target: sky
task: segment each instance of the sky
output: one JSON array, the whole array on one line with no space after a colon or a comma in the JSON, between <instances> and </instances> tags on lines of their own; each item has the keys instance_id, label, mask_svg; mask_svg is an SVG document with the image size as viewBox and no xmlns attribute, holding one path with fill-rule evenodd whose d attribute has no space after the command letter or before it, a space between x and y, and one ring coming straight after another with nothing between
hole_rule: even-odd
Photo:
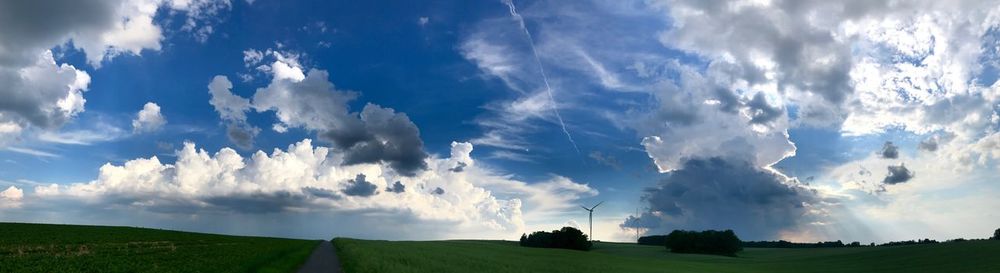
<instances>
[{"instance_id":1,"label":"sky","mask_svg":"<svg viewBox=\"0 0 1000 273\"><path fill-rule=\"evenodd\" d=\"M914 239L984 238L1000 225L1000 131L1000 4L996 1L783 1L779 0L497 1L45 0L0 0L0 221L136 226L231 234L304 238L441 239L470 238L515 239L523 233L569 226L588 230L588 213L580 207L603 203L594 213L594 239L631 242L637 235L663 234L675 229L732 229L745 240L879 242Z\"/></svg>"}]
</instances>

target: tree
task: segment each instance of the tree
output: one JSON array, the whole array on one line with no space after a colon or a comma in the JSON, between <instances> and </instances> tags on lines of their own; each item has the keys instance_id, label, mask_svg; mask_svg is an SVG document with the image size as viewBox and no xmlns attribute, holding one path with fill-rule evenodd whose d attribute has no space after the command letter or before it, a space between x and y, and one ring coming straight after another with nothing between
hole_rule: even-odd
<instances>
[{"instance_id":1,"label":"tree","mask_svg":"<svg viewBox=\"0 0 1000 273\"><path fill-rule=\"evenodd\" d=\"M1000 240L1000 229L997 229L994 233L993 237L991 237L991 240Z\"/></svg>"},{"instance_id":2,"label":"tree","mask_svg":"<svg viewBox=\"0 0 1000 273\"><path fill-rule=\"evenodd\" d=\"M666 235L652 235L650 236L645 236L638 238L637 243L641 245L647 245L664 246L666 241Z\"/></svg>"},{"instance_id":3,"label":"tree","mask_svg":"<svg viewBox=\"0 0 1000 273\"><path fill-rule=\"evenodd\" d=\"M569 227L564 227L559 230L555 230L551 232L539 231L534 232L529 235L522 235L520 242L521 246L529 247L552 248L559 248L581 250L589 250L591 247L591 243L583 232L575 228Z\"/></svg>"},{"instance_id":4,"label":"tree","mask_svg":"<svg viewBox=\"0 0 1000 273\"><path fill-rule=\"evenodd\" d=\"M696 253L735 256L736 252L742 251L742 243L732 230L718 231L714 230L698 231L675 230L666 236L666 246L671 252L680 253Z\"/></svg>"}]
</instances>

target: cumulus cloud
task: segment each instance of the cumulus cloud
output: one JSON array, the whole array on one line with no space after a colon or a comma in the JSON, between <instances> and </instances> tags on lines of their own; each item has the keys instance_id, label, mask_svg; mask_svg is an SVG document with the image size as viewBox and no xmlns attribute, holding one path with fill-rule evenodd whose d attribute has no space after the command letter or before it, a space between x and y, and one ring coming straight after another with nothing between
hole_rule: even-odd
<instances>
[{"instance_id":1,"label":"cumulus cloud","mask_svg":"<svg viewBox=\"0 0 1000 273\"><path fill-rule=\"evenodd\" d=\"M14 186L10 186L5 190L0 192L0 209L9 208L19 208L22 204L23 192L21 189Z\"/></svg>"},{"instance_id":2,"label":"cumulus cloud","mask_svg":"<svg viewBox=\"0 0 1000 273\"><path fill-rule=\"evenodd\" d=\"M769 166L795 153L795 147L788 137L788 118L766 117L765 110L742 106L735 107L740 111L729 111L724 104L715 103L715 91L725 87L718 84L717 79L704 76L692 68L685 66L675 66L673 68L680 74L679 85L666 83L654 94L657 109L646 113L637 113L638 117L629 125L644 137L641 143L661 172L665 172L677 169L689 159L718 157L737 158L743 161L750 162L756 166ZM762 95L757 95L755 100L763 107L770 107L763 99ZM755 123L754 117L759 118Z\"/></svg>"},{"instance_id":3,"label":"cumulus cloud","mask_svg":"<svg viewBox=\"0 0 1000 273\"><path fill-rule=\"evenodd\" d=\"M242 214L334 212L352 214L374 213L382 220L405 219L409 224L463 232L487 230L494 234L516 235L523 231L525 220L522 214L523 203L534 212L545 213L559 210L548 201L571 201L582 196L579 192L591 192L590 187L562 178L533 184L512 180L509 176L479 167L469 155L473 147L467 143L453 143L451 156L446 158L432 157L426 158L429 168L413 176L405 176L392 171L391 165L385 162L344 165L345 154L334 148L314 146L309 139L288 146L286 150L276 149L269 154L259 151L245 158L232 149L224 148L212 155L188 142L176 153L177 159L173 164L162 163L156 156L131 160L120 165L106 164L100 168L97 178L90 182L39 186L34 189L39 202L62 201L75 201L97 206L109 206L172 215L237 212ZM458 173L447 170L457 162L469 162L464 172ZM434 190L406 190L404 184ZM376 194L379 187L395 194Z\"/></svg>"},{"instance_id":4,"label":"cumulus cloud","mask_svg":"<svg viewBox=\"0 0 1000 273\"><path fill-rule=\"evenodd\" d=\"M908 181L913 178L915 174L904 166L903 163L899 165L892 165L888 166L888 173L884 179L883 178L883 183L891 185L895 184L904 183Z\"/></svg>"},{"instance_id":5,"label":"cumulus cloud","mask_svg":"<svg viewBox=\"0 0 1000 273\"><path fill-rule=\"evenodd\" d=\"M227 77L219 75L214 77L208 86L209 91L211 98L209 102L219 114L221 119L226 125L227 136L232 143L241 148L246 149L252 148L254 140L260 129L247 123L246 113L251 107L249 99L243 98L232 93L233 86Z\"/></svg>"},{"instance_id":6,"label":"cumulus cloud","mask_svg":"<svg viewBox=\"0 0 1000 273\"><path fill-rule=\"evenodd\" d=\"M133 131L138 133L159 131L166 123L166 120L161 113L160 108L158 105L152 102L147 102L132 121Z\"/></svg>"},{"instance_id":7,"label":"cumulus cloud","mask_svg":"<svg viewBox=\"0 0 1000 273\"><path fill-rule=\"evenodd\" d=\"M879 156L879 157L889 159L895 159L899 157L898 146L894 145L891 141L886 141L883 146L881 150L877 152Z\"/></svg>"},{"instance_id":8,"label":"cumulus cloud","mask_svg":"<svg viewBox=\"0 0 1000 273\"><path fill-rule=\"evenodd\" d=\"M228 121L246 122L246 113L251 107L249 99L240 97L232 93L233 85L226 76L219 75L214 77L207 87L211 96L209 102L219 114L221 119Z\"/></svg>"},{"instance_id":9,"label":"cumulus cloud","mask_svg":"<svg viewBox=\"0 0 1000 273\"><path fill-rule=\"evenodd\" d=\"M84 110L85 100L82 93L87 90L90 83L90 76L85 72L67 64L57 64L53 58L51 51L43 50L38 53L34 61L25 65L9 66L0 66L0 80L6 84L0 90L0 95L5 98L0 104L0 120L7 124L16 124L18 129L30 126L45 129L56 129ZM15 131L8 127L7 133Z\"/></svg>"},{"instance_id":10,"label":"cumulus cloud","mask_svg":"<svg viewBox=\"0 0 1000 273\"><path fill-rule=\"evenodd\" d=\"M692 159L687 161L678 169L668 173L656 186L646 189L643 198L648 204L648 211L639 216L628 219L622 226L648 228L660 232L668 232L673 229L732 229L743 238L754 239L775 239L784 231L792 230L816 217L812 211L821 201L816 193L797 182L773 171L760 168L749 162L728 160L716 157L705 159Z\"/></svg>"},{"instance_id":11,"label":"cumulus cloud","mask_svg":"<svg viewBox=\"0 0 1000 273\"><path fill-rule=\"evenodd\" d=\"M339 90L328 80L329 76L325 70L312 69L304 77L297 62L276 55L278 60L274 62L273 80L268 86L257 90L253 97L253 107L258 111L275 111L282 128L299 127L317 132L319 138L332 143L339 149L345 152L344 164L355 164L385 162L391 165L395 171L405 175L412 175L427 167L424 161L427 155L423 150L423 143L419 136L419 129L413 124L405 113L397 113L392 109L369 103L364 107L360 113L350 112L348 103L358 97L356 92ZM279 70L290 70L285 72Z\"/></svg>"}]
</instances>

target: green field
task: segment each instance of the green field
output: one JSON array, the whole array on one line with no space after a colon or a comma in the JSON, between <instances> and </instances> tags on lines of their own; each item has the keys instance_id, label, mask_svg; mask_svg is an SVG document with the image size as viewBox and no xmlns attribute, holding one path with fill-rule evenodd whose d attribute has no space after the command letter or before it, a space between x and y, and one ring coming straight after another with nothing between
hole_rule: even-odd
<instances>
[{"instance_id":1,"label":"green field","mask_svg":"<svg viewBox=\"0 0 1000 273\"><path fill-rule=\"evenodd\" d=\"M669 253L664 247L646 246L632 244L596 243L594 249L589 252L571 250L527 248L518 246L516 242L500 241L433 241L411 242L374 241L336 238L334 243L345 271L350 273L371 272L710 272L714 273L733 272L759 272L763 273L804 272L1000 272L1000 241L976 241L939 244L884 247L790 249L747 249L735 257Z\"/></svg>"},{"instance_id":2,"label":"green field","mask_svg":"<svg viewBox=\"0 0 1000 273\"><path fill-rule=\"evenodd\" d=\"M125 227L0 223L0 272L292 272L302 264L319 241L255 237L230 236Z\"/></svg>"}]
</instances>

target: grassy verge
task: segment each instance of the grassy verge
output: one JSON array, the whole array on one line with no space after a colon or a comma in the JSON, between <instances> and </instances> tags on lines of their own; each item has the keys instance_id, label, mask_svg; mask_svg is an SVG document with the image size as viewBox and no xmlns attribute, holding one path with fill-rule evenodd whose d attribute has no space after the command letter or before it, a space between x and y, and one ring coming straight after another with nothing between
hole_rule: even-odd
<instances>
[{"instance_id":1,"label":"grassy verge","mask_svg":"<svg viewBox=\"0 0 1000 273\"><path fill-rule=\"evenodd\" d=\"M124 227L0 223L0 272L293 272L303 263L318 241L257 237L232 236Z\"/></svg>"},{"instance_id":2,"label":"grassy verge","mask_svg":"<svg viewBox=\"0 0 1000 273\"><path fill-rule=\"evenodd\" d=\"M333 241L345 271L353 273L378 272L696 272L762 272L810 272L825 273L848 272L1000 272L1000 241L981 241L909 246L850 248L798 249L748 249L736 257L669 253L664 248L631 244L597 243L591 252L556 249L520 248L515 242L497 241L436 241L412 242L371 241L339 238Z\"/></svg>"}]
</instances>

